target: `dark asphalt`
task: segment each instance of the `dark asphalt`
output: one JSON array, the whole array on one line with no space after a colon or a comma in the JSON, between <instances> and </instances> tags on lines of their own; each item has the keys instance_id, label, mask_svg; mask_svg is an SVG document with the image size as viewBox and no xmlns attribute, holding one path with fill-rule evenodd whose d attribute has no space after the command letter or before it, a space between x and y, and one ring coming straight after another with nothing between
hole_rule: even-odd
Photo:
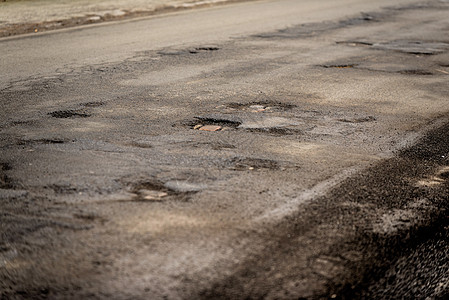
<instances>
[{"instance_id":1,"label":"dark asphalt","mask_svg":"<svg viewBox=\"0 0 449 300\"><path fill-rule=\"evenodd\" d=\"M265 232L267 246L263 252L240 264L235 273L202 293L203 299L258 299L263 298L294 299L303 298L356 299L446 299L449 295L449 179L449 124L431 132L414 146L399 152L394 158L386 160L343 182L326 196L319 198L277 226L271 231ZM436 177L440 179L439 184L432 186L417 186L417 182ZM343 237L335 243L335 234ZM309 290L311 294L304 294L304 290Z\"/></svg>"},{"instance_id":2,"label":"dark asphalt","mask_svg":"<svg viewBox=\"0 0 449 300\"><path fill-rule=\"evenodd\" d=\"M0 156L0 297L8 299L34 298L163 299L229 298L233 299L370 298L448 298L448 265L449 105L449 41L447 37L449 3L435 0L417 5L385 8L349 16L334 16L332 21L311 22L209 43L194 42L157 48L135 42L119 43L116 49L139 47L137 52L120 62L92 63L97 53L86 50L86 62L79 67L84 51L51 76L52 63L41 62L50 69L16 80L1 83ZM75 42L105 32L146 24L166 25L196 17L240 10L228 7L123 24L0 41L0 47L51 43L61 38ZM270 4L291 2L258 2L263 12L272 12ZM29 69L39 70L39 61Z\"/></svg>"}]
</instances>

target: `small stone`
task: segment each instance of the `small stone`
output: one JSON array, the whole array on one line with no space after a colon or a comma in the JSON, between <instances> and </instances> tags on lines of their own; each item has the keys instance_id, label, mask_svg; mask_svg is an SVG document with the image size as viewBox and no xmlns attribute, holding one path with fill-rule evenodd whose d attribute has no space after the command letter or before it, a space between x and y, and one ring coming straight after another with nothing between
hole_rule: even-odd
<instances>
[{"instance_id":1,"label":"small stone","mask_svg":"<svg viewBox=\"0 0 449 300\"><path fill-rule=\"evenodd\" d=\"M152 190L141 189L140 191L139 189L139 194L141 195L144 200L159 201L164 197L168 195L168 193L160 191Z\"/></svg>"},{"instance_id":2,"label":"small stone","mask_svg":"<svg viewBox=\"0 0 449 300\"><path fill-rule=\"evenodd\" d=\"M134 201L137 196L137 194L130 192L123 191L119 191L119 192L108 194L100 195L94 200L101 201Z\"/></svg>"},{"instance_id":3,"label":"small stone","mask_svg":"<svg viewBox=\"0 0 449 300\"><path fill-rule=\"evenodd\" d=\"M101 19L101 17L99 16L93 16L88 19L90 21L97 22L95 21L100 21Z\"/></svg>"},{"instance_id":4,"label":"small stone","mask_svg":"<svg viewBox=\"0 0 449 300\"><path fill-rule=\"evenodd\" d=\"M199 128L199 130L206 131L217 131L221 129L223 127L216 125L206 125Z\"/></svg>"},{"instance_id":5,"label":"small stone","mask_svg":"<svg viewBox=\"0 0 449 300\"><path fill-rule=\"evenodd\" d=\"M113 11L109 14L115 17L122 16L126 14L126 12L118 9L117 9Z\"/></svg>"},{"instance_id":6,"label":"small stone","mask_svg":"<svg viewBox=\"0 0 449 300\"><path fill-rule=\"evenodd\" d=\"M437 71L445 74L449 74L449 72L443 71L445 70L435 69Z\"/></svg>"},{"instance_id":7,"label":"small stone","mask_svg":"<svg viewBox=\"0 0 449 300\"><path fill-rule=\"evenodd\" d=\"M251 109L257 111L264 110L265 108L265 106L261 105L252 105L248 107Z\"/></svg>"}]
</instances>

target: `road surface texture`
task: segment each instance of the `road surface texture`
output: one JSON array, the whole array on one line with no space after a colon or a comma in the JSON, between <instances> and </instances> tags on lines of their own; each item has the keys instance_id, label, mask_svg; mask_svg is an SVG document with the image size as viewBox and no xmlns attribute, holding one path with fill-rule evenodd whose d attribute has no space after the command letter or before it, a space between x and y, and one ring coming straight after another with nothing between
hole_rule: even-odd
<instances>
[{"instance_id":1,"label":"road surface texture","mask_svg":"<svg viewBox=\"0 0 449 300\"><path fill-rule=\"evenodd\" d=\"M0 206L0 299L164 299L243 299L392 298L447 299L449 292L449 102L449 3L445 1L282 0L240 3L129 21L0 39L1 60L0 85Z\"/></svg>"},{"instance_id":2,"label":"road surface texture","mask_svg":"<svg viewBox=\"0 0 449 300\"><path fill-rule=\"evenodd\" d=\"M2 0L0 3L0 37L33 32L39 32L76 26L103 22L108 21L114 21L151 15L163 14L169 12L190 9L234 2L249 1L252 0L94 0L20 0Z\"/></svg>"}]
</instances>

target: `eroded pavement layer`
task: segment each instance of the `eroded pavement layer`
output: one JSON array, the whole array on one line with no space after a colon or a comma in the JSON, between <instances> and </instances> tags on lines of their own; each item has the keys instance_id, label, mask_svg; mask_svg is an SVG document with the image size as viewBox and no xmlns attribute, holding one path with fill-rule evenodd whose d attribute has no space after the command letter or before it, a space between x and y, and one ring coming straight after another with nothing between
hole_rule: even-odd
<instances>
[{"instance_id":1,"label":"eroded pavement layer","mask_svg":"<svg viewBox=\"0 0 449 300\"><path fill-rule=\"evenodd\" d=\"M214 45L188 45L143 52L121 63L87 67L50 78L10 85L1 91L0 195L1 201L0 291L3 298L77 298L84 297L124 299L177 298L261 298L416 297L446 297L449 291L447 225L449 163L448 154L449 5L441 0L412 6L396 7L332 22L304 24Z\"/></svg>"}]
</instances>

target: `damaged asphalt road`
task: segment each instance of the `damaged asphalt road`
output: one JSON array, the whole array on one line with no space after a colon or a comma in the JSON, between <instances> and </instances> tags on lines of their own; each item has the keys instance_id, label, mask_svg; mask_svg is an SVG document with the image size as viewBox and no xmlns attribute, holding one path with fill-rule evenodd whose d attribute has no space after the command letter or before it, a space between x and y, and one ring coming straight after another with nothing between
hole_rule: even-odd
<instances>
[{"instance_id":1,"label":"damaged asphalt road","mask_svg":"<svg viewBox=\"0 0 449 300\"><path fill-rule=\"evenodd\" d=\"M449 58L449 4L445 1L412 2L395 0L394 6L382 7L357 1L343 12L324 1L318 13L312 3L283 0L238 4L118 24L0 40L0 49L9 54L1 62L7 72L1 75L0 162L0 294L2 299L41 298L110 298L114 299L183 298L252 298L283 299L314 298L446 298L449 294L448 194L449 176L448 94ZM172 24L196 24L192 21L236 17L236 11L263 15L265 10L289 23L287 27L263 18L258 22L271 24L269 30L248 29L237 36L231 27L217 25L217 39L200 37L168 43L162 35L150 48L146 39L121 42L119 33L109 36L108 30ZM42 55L36 49L61 47L60 40L98 39L118 44L111 51L106 44L102 52L66 49L66 59ZM31 50L21 66L18 62L26 44ZM116 51L125 45L133 49L118 56ZM296 9L307 20L285 13ZM224 30L230 30L230 37L224 38ZM34 66L30 57L40 58Z\"/></svg>"}]
</instances>

